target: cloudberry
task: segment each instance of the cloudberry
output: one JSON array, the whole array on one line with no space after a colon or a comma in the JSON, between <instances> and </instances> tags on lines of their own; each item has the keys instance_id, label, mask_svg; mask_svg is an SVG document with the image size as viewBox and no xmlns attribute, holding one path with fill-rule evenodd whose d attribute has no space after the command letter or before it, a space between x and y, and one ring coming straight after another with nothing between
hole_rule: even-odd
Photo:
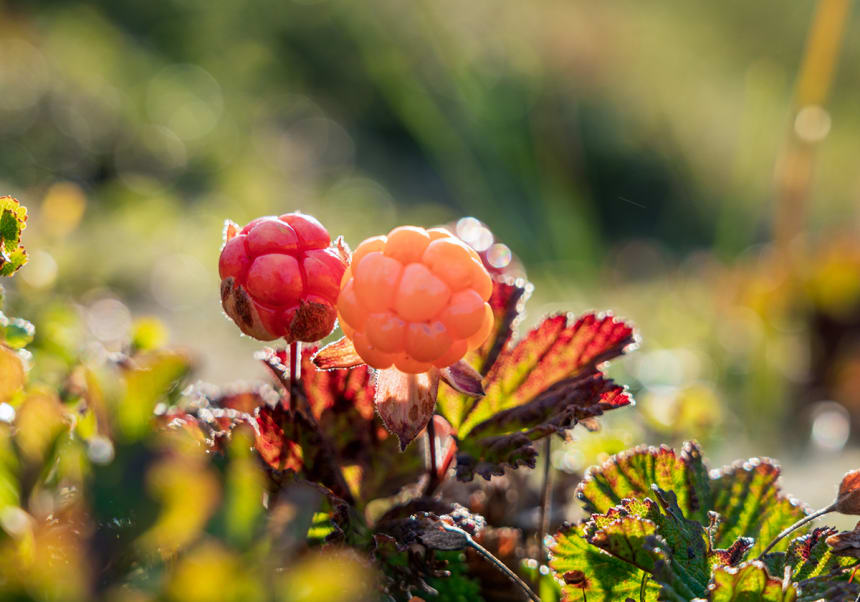
<instances>
[{"instance_id":1,"label":"cloudberry","mask_svg":"<svg viewBox=\"0 0 860 602\"><path fill-rule=\"evenodd\" d=\"M284 215L256 218L240 230L234 226L228 226L227 240L221 252L219 262L222 302L225 311L246 335L266 341L283 337L290 343L297 341L316 341L328 335L334 327L337 299L346 264L338 248L332 247L328 232L314 217L299 213L289 213Z\"/></svg>"},{"instance_id":2,"label":"cloudberry","mask_svg":"<svg viewBox=\"0 0 860 602\"><path fill-rule=\"evenodd\" d=\"M370 238L361 243L354 252L351 265L344 274L337 308L341 326L363 360L374 368L383 369L394 366L402 372L414 374L448 366L460 360L467 351L477 348L486 340L493 326L493 314L487 302L492 291L492 281L476 252L445 230L404 226L393 229L388 235Z\"/></svg>"}]
</instances>

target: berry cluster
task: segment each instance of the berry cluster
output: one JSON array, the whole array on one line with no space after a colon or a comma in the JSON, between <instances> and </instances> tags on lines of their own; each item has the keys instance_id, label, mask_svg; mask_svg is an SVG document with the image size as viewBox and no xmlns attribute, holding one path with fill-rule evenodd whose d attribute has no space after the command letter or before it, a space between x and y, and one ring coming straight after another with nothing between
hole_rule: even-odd
<instances>
[{"instance_id":1,"label":"berry cluster","mask_svg":"<svg viewBox=\"0 0 860 602\"><path fill-rule=\"evenodd\" d=\"M428 371L432 366L440 368L453 364L485 341L492 329L493 315L487 302L492 291L492 282L477 253L446 230L405 226L396 228L387 235L367 239L358 246L343 277L337 308L341 326L363 360L372 367L382 370L393 365L402 372L415 374Z\"/></svg>"},{"instance_id":2,"label":"berry cluster","mask_svg":"<svg viewBox=\"0 0 860 602\"><path fill-rule=\"evenodd\" d=\"M339 287L346 265L338 250L332 247L329 234L314 217L300 213L288 213L279 217L271 216L255 219L228 238L219 258L219 271L222 282L222 304L226 312L245 334L261 340L272 340L283 337L289 342L318 340L328 335L334 326Z\"/></svg>"}]
</instances>

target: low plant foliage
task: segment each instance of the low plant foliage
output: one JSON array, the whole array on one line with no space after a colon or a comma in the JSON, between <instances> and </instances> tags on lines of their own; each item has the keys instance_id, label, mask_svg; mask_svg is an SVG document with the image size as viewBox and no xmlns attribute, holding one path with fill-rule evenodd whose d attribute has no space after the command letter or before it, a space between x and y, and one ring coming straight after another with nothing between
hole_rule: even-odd
<instances>
[{"instance_id":1,"label":"low plant foliage","mask_svg":"<svg viewBox=\"0 0 860 602\"><path fill-rule=\"evenodd\" d=\"M518 330L531 285L496 272L489 302L493 320L490 336L459 363L440 370L433 416L412 443L387 430L379 393L384 378L340 341L321 354L311 345L292 358L296 349L264 348L256 354L269 380L220 388L194 380L197 358L159 344L158 325L147 319L135 324L121 350L107 350L86 339L79 315L59 309L46 316L38 331L27 321L0 315L0 594L5 599L60 600L118 599L155 600L519 600L854 600L860 589L851 577L860 549L858 531L839 533L827 527L809 529L807 521L830 510L857 514L858 473L846 475L834 504L816 513L778 490L779 466L761 457L711 471L698 445L632 448L587 471L580 482L562 479L551 492L544 477L541 502L524 476L547 451L550 436L565 436L579 423L593 429L597 416L633 405L631 393L605 376L605 363L634 348L638 338L630 324L610 314L551 315L523 333ZM10 275L27 259L20 240L27 212L12 198L0 198L0 274ZM580 503L589 517L547 536L534 511L551 503ZM512 514L536 516L513 526ZM351 367L330 370L332 358Z\"/></svg>"}]
</instances>

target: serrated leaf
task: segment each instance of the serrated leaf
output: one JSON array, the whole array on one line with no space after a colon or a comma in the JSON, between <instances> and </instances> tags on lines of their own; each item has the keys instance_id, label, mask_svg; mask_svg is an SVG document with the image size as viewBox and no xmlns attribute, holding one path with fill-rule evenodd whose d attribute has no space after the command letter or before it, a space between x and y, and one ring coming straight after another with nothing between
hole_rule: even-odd
<instances>
[{"instance_id":1,"label":"serrated leaf","mask_svg":"<svg viewBox=\"0 0 860 602\"><path fill-rule=\"evenodd\" d=\"M463 360L481 375L486 375L500 353L508 347L511 341L513 329L522 311L528 290L525 282L509 283L494 281L493 292L488 302L494 314L494 327L486 342L479 348L468 353ZM468 412L474 405L475 399L452 389L441 388L437 398L437 404L440 412L454 428L458 428L466 417Z\"/></svg>"},{"instance_id":2,"label":"serrated leaf","mask_svg":"<svg viewBox=\"0 0 860 602\"><path fill-rule=\"evenodd\" d=\"M567 379L574 378L594 369L596 365L619 355L634 341L633 328L610 315L600 316L590 313L572 321L565 314L548 317L515 345L503 350L488 373L485 384L486 397L473 402L474 408L457 429L459 437L465 438L476 425L501 411L528 403L555 385Z\"/></svg>"},{"instance_id":3,"label":"serrated leaf","mask_svg":"<svg viewBox=\"0 0 860 602\"><path fill-rule=\"evenodd\" d=\"M838 555L856 558L860 558L860 521L852 531L846 531L833 534L829 534L826 540L827 545L831 547L833 552Z\"/></svg>"},{"instance_id":4,"label":"serrated leaf","mask_svg":"<svg viewBox=\"0 0 860 602\"><path fill-rule=\"evenodd\" d=\"M596 373L568 381L554 388L527 404L508 409L475 426L465 438L458 439L457 478L464 481L471 480L476 473L487 479L494 475L502 474L505 466L516 467L524 465L534 468L538 451L533 447L533 442L550 435L573 427L581 420L601 415L605 412L631 404L632 400L624 388Z\"/></svg>"},{"instance_id":5,"label":"serrated leaf","mask_svg":"<svg viewBox=\"0 0 860 602\"><path fill-rule=\"evenodd\" d=\"M756 541L748 553L749 558L758 555L779 532L807 514L806 509L793 500L781 494L776 484L780 470L771 460L757 458L727 467L710 475L701 457L701 451L696 443L686 442L680 455L668 447L657 448L640 446L613 456L601 466L590 468L577 489L577 495L589 512L604 512L627 497L647 498L652 484L676 494L682 514L703 524L708 523L708 511L718 512L719 520L714 530L714 547L727 549L742 537L752 537ZM781 542L775 549L784 550L788 542Z\"/></svg>"},{"instance_id":6,"label":"serrated leaf","mask_svg":"<svg viewBox=\"0 0 860 602\"><path fill-rule=\"evenodd\" d=\"M505 467L534 466L537 452L532 443L536 440L573 427L577 422L632 403L632 398L621 388L602 378L598 365L624 352L636 340L631 327L609 315L586 314L575 320L566 315L551 315L514 345L513 330L531 285L520 280L513 282L494 282L494 289L489 301L495 318L494 331L482 347L466 356L465 361L484 377L484 398L474 399L442 387L437 398L439 410L455 430L460 452L457 459L457 478L470 481L476 472L485 478L503 473Z\"/></svg>"},{"instance_id":7,"label":"serrated leaf","mask_svg":"<svg viewBox=\"0 0 860 602\"><path fill-rule=\"evenodd\" d=\"M11 318L5 327L4 332L4 343L9 347L15 349L21 349L31 343L35 335L35 327L29 321L18 318Z\"/></svg>"},{"instance_id":8,"label":"serrated leaf","mask_svg":"<svg viewBox=\"0 0 860 602\"><path fill-rule=\"evenodd\" d=\"M839 565L838 557L834 556L830 547L826 542L827 538L836 533L836 529L825 527L815 529L810 533L792 540L787 548L784 559L785 564L792 567L792 581L798 581L818 576L829 571Z\"/></svg>"},{"instance_id":9,"label":"serrated leaf","mask_svg":"<svg viewBox=\"0 0 860 602\"><path fill-rule=\"evenodd\" d=\"M754 538L746 537L741 537L733 544L725 549L718 549L714 550L711 560L712 567L721 566L736 566L745 558L755 542Z\"/></svg>"},{"instance_id":10,"label":"serrated leaf","mask_svg":"<svg viewBox=\"0 0 860 602\"><path fill-rule=\"evenodd\" d=\"M708 600L712 602L751 602L755 601L770 602L794 602L797 598L795 587L789 586L784 592L781 580L770 576L762 562L752 561L736 567L720 567L714 573L713 581L709 588Z\"/></svg>"},{"instance_id":11,"label":"serrated leaf","mask_svg":"<svg viewBox=\"0 0 860 602\"><path fill-rule=\"evenodd\" d=\"M701 460L701 451L695 442L686 442L680 455L667 446L655 447L639 446L615 455L598 467L590 467L576 491L576 495L584 504L587 511L593 513L605 513L610 508L619 504L624 498L633 497L640 499L652 495L652 485L675 494L678 506L685 515L704 523L710 504L710 494L706 468Z\"/></svg>"},{"instance_id":12,"label":"serrated leaf","mask_svg":"<svg viewBox=\"0 0 860 602\"><path fill-rule=\"evenodd\" d=\"M555 535L549 547L550 559L550 567L566 584L562 586L563 602L580 602L584 598L592 602L609 602L631 598L639 600L641 583L645 573L637 568L589 544L586 538L584 525L564 528ZM645 586L645 600L652 602L657 600L659 586L650 580Z\"/></svg>"},{"instance_id":13,"label":"serrated leaf","mask_svg":"<svg viewBox=\"0 0 860 602\"><path fill-rule=\"evenodd\" d=\"M27 255L21 243L21 233L26 228L27 216L27 209L11 196L0 196L0 276L10 276L26 263Z\"/></svg>"},{"instance_id":14,"label":"serrated leaf","mask_svg":"<svg viewBox=\"0 0 860 602\"><path fill-rule=\"evenodd\" d=\"M713 499L711 509L719 514L721 519L716 531L715 544L720 547L731 545L739 536L750 536L757 540L750 553L751 558L757 556L779 532L807 515L807 511L796 501L782 495L776 483L780 474L780 468L772 460L765 458L754 458L742 463L737 463L721 469L711 481L711 487ZM772 551L784 551L788 543L782 541Z\"/></svg>"},{"instance_id":15,"label":"serrated leaf","mask_svg":"<svg viewBox=\"0 0 860 602\"><path fill-rule=\"evenodd\" d=\"M634 516L620 516L598 528L595 523L591 522L586 525L586 533L588 542L613 556L649 573L653 572L654 557L645 551L645 540L657 532L657 525L649 520Z\"/></svg>"}]
</instances>

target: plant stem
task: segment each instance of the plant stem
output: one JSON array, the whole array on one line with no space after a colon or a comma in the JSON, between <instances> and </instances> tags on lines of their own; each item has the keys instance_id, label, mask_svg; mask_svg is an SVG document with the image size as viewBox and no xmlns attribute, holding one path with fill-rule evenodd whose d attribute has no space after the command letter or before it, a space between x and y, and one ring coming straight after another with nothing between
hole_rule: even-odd
<instances>
[{"instance_id":1,"label":"plant stem","mask_svg":"<svg viewBox=\"0 0 860 602\"><path fill-rule=\"evenodd\" d=\"M649 578L649 574L643 571L643 576L641 581L640 590L640 602L646 602L646 586Z\"/></svg>"},{"instance_id":2,"label":"plant stem","mask_svg":"<svg viewBox=\"0 0 860 602\"><path fill-rule=\"evenodd\" d=\"M436 441L434 419L435 414L430 419L426 428L426 434L428 443L429 461L429 478L431 484L435 484L439 479L437 466ZM428 486L428 493L432 492L433 487Z\"/></svg>"},{"instance_id":3,"label":"plant stem","mask_svg":"<svg viewBox=\"0 0 860 602\"><path fill-rule=\"evenodd\" d=\"M515 583L526 597L535 602L541 602L540 598L535 594L527 584L506 565L489 551L474 540L469 533L455 526L440 522L439 524L444 530L460 534L466 539L467 545L473 549L486 560Z\"/></svg>"},{"instance_id":4,"label":"plant stem","mask_svg":"<svg viewBox=\"0 0 860 602\"><path fill-rule=\"evenodd\" d=\"M833 503L798 521L781 532L775 537L757 558L759 561L780 541L786 536L792 532L815 519L836 509L837 502L833 502Z\"/></svg>"},{"instance_id":5,"label":"plant stem","mask_svg":"<svg viewBox=\"0 0 860 602\"><path fill-rule=\"evenodd\" d=\"M292 400L297 400L299 396L298 391L300 383L301 369L301 363L300 359L301 355L301 342L295 341L290 344L289 360L290 380L289 388L290 394Z\"/></svg>"},{"instance_id":6,"label":"plant stem","mask_svg":"<svg viewBox=\"0 0 860 602\"><path fill-rule=\"evenodd\" d=\"M538 531L539 561L541 563L545 562L546 558L544 540L548 528L550 497L550 472L551 464L550 460L551 444L551 438L546 436L544 450L544 464L543 479L540 500L540 509Z\"/></svg>"}]
</instances>

